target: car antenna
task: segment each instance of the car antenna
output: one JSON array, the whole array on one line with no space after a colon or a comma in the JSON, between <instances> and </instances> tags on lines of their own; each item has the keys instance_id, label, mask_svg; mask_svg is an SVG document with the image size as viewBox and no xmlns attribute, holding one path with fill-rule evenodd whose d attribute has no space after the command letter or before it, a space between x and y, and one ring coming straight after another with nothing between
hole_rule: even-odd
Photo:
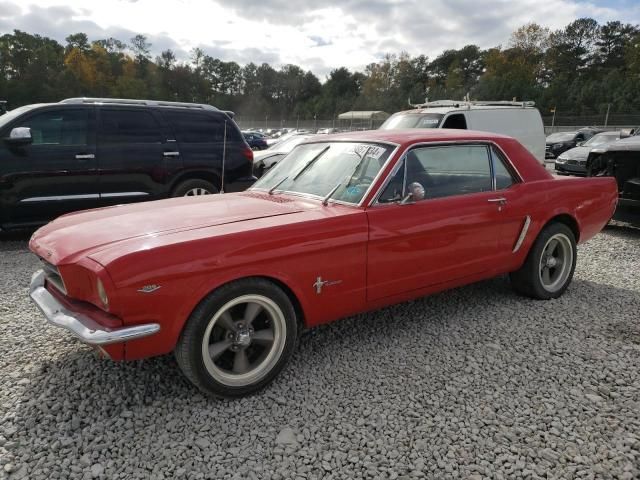
<instances>
[{"instance_id":1,"label":"car antenna","mask_svg":"<svg viewBox=\"0 0 640 480\"><path fill-rule=\"evenodd\" d=\"M224 183L225 173L226 153L227 131L227 121L225 118L224 125L223 147L222 162L221 187L220 193L224 195Z\"/></svg>"}]
</instances>

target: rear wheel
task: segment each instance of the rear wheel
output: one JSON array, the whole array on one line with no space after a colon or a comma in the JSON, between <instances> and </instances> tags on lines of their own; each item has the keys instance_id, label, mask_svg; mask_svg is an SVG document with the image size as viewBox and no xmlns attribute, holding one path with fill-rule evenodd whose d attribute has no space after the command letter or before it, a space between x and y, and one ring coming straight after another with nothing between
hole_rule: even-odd
<instances>
[{"instance_id":1,"label":"rear wheel","mask_svg":"<svg viewBox=\"0 0 640 480\"><path fill-rule=\"evenodd\" d=\"M190 180L187 180L177 185L174 189L171 196L173 197L190 196L196 196L214 194L218 193L219 191L213 184L207 181L198 179L194 179Z\"/></svg>"},{"instance_id":2,"label":"rear wheel","mask_svg":"<svg viewBox=\"0 0 640 480\"><path fill-rule=\"evenodd\" d=\"M179 366L192 383L208 394L223 397L236 397L252 393L266 386L282 369L293 352L297 336L297 323L295 311L287 295L273 283L262 279L246 279L224 286L210 294L195 310L188 321L178 342L175 353Z\"/></svg>"},{"instance_id":3,"label":"rear wheel","mask_svg":"<svg viewBox=\"0 0 640 480\"><path fill-rule=\"evenodd\" d=\"M532 298L541 299L557 298L563 294L571 282L575 269L577 254L575 236L569 227L561 223L552 223L543 229L531 249L524 265L517 271L510 275L512 285L517 292Z\"/></svg>"}]
</instances>

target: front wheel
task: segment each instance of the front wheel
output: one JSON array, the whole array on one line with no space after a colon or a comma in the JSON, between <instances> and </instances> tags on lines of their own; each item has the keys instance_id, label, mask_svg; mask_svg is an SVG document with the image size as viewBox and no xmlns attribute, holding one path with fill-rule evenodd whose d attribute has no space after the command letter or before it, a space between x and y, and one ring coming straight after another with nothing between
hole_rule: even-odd
<instances>
[{"instance_id":1,"label":"front wheel","mask_svg":"<svg viewBox=\"0 0 640 480\"><path fill-rule=\"evenodd\" d=\"M220 397L238 397L252 393L268 385L282 369L293 352L297 336L297 322L295 310L286 294L277 286L265 279L245 279L224 286L210 294L194 311L187 322L176 347L175 354L180 367L189 380L206 393Z\"/></svg>"},{"instance_id":2,"label":"front wheel","mask_svg":"<svg viewBox=\"0 0 640 480\"><path fill-rule=\"evenodd\" d=\"M536 240L523 266L517 271L510 274L511 283L517 292L526 296L537 299L550 299L560 297L568 287L571 282L575 269L577 253L575 236L569 227L562 223L552 223L543 229Z\"/></svg>"}]
</instances>

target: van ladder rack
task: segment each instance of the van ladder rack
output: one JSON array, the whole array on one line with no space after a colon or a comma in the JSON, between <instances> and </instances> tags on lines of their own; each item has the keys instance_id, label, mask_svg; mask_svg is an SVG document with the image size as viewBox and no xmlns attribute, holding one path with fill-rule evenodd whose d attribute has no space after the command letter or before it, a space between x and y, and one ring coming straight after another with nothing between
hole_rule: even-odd
<instances>
[{"instance_id":1,"label":"van ladder rack","mask_svg":"<svg viewBox=\"0 0 640 480\"><path fill-rule=\"evenodd\" d=\"M525 108L535 106L535 101L470 101L464 100L460 101L448 100L439 100L437 101L433 101L420 104L409 104L415 108L427 108L450 107L458 108L461 107L465 107L469 108L472 106L509 106Z\"/></svg>"}]
</instances>

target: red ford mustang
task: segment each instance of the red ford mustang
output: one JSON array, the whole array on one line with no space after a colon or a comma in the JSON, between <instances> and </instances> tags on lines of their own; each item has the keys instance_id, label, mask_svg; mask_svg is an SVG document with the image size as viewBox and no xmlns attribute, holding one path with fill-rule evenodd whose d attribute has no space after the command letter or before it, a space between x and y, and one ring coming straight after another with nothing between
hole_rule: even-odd
<instances>
[{"instance_id":1,"label":"red ford mustang","mask_svg":"<svg viewBox=\"0 0 640 480\"><path fill-rule=\"evenodd\" d=\"M572 280L576 260L576 244L590 239L606 225L615 210L618 192L613 178L555 179L516 141L507 137L472 131L415 130L366 132L313 139L295 149L247 192L203 197L180 198L80 212L61 217L34 233L29 248L42 259L43 269L33 275L30 294L50 323L66 329L115 360L131 360L174 352L184 374L203 391L218 396L240 396L260 389L274 378L292 354L300 327L310 327L354 314L507 273L516 291L539 300L559 297Z\"/></svg>"}]
</instances>

